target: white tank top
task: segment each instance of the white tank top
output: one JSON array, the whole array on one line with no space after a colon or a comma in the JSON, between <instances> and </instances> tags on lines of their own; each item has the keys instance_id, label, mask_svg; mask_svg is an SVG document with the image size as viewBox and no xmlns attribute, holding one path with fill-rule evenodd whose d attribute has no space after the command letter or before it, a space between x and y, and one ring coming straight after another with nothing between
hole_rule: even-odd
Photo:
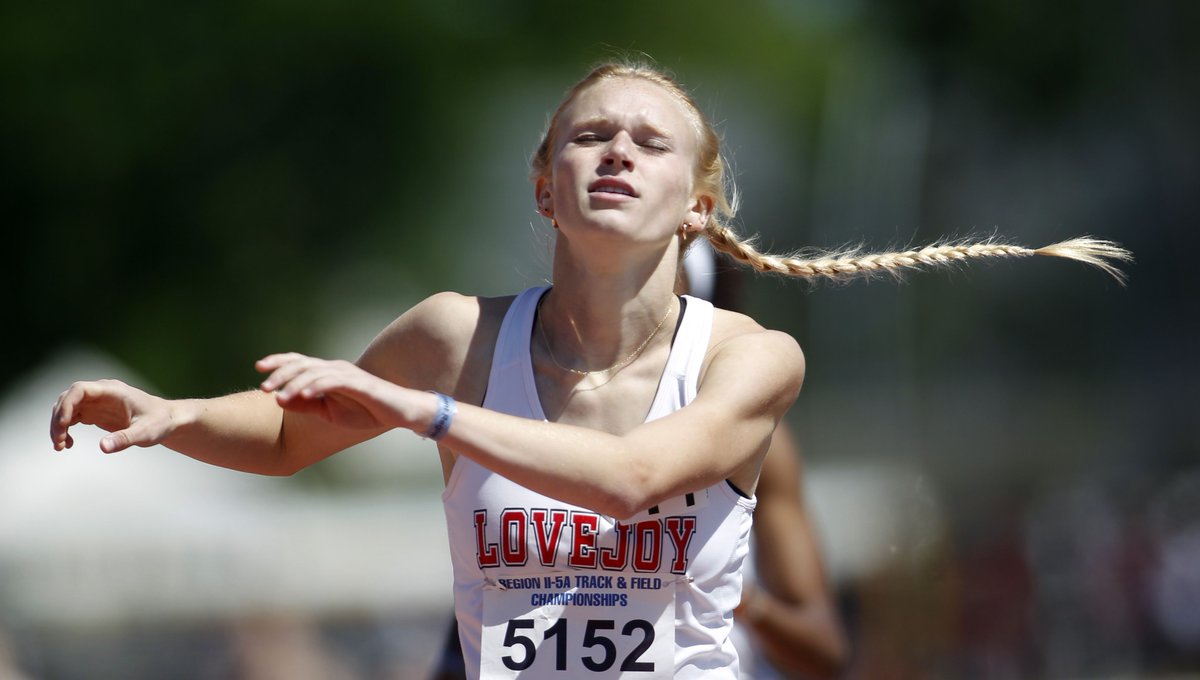
<instances>
[{"instance_id":1,"label":"white tank top","mask_svg":"<svg viewBox=\"0 0 1200 680\"><path fill-rule=\"evenodd\" d=\"M727 481L669 500L622 521L536 493L459 456L443 494L454 577L455 607L468 678L660 678L738 678L738 657L730 638L733 611L741 596L741 567L746 554L755 500L739 495ZM545 420L535 383L530 354L530 339L539 299L548 287L528 289L517 297L506 314L497 339L484 407L508 414ZM709 302L687 296L666 367L646 420L655 420L683 407L693 399L711 333L713 309Z\"/></svg>"}]
</instances>

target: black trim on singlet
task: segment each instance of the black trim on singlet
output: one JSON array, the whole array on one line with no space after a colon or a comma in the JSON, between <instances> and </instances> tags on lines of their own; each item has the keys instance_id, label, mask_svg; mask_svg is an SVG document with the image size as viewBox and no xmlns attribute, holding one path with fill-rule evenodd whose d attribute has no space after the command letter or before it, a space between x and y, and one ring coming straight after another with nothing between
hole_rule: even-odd
<instances>
[{"instance_id":1,"label":"black trim on singlet","mask_svg":"<svg viewBox=\"0 0 1200 680\"><path fill-rule=\"evenodd\" d=\"M679 314L677 320L672 336L671 345L673 348L679 329L680 331L686 308L686 299L682 296L677 296L679 300L680 306Z\"/></svg>"},{"instance_id":2,"label":"black trim on singlet","mask_svg":"<svg viewBox=\"0 0 1200 680\"><path fill-rule=\"evenodd\" d=\"M750 499L751 497L740 489L730 480L726 479L725 481L732 490L739 496L743 498Z\"/></svg>"}]
</instances>

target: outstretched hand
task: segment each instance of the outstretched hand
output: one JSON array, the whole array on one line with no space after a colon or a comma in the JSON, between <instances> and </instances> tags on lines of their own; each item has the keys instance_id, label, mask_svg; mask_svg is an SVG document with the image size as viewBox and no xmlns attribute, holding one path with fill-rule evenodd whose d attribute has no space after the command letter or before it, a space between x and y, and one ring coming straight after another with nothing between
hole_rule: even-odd
<instances>
[{"instance_id":1,"label":"outstretched hand","mask_svg":"<svg viewBox=\"0 0 1200 680\"><path fill-rule=\"evenodd\" d=\"M117 380L101 380L88 382L76 382L60 395L52 410L50 433L55 450L60 451L73 447L74 441L68 430L77 423L95 425L111 433L101 439L100 448L104 453L112 453L134 446L150 446L161 442L171 432L173 419L171 403Z\"/></svg>"},{"instance_id":2,"label":"outstretched hand","mask_svg":"<svg viewBox=\"0 0 1200 680\"><path fill-rule=\"evenodd\" d=\"M359 429L412 427L414 410L420 398L431 400L431 395L402 387L369 373L351 362L340 360L324 360L295 353L272 354L256 362L256 370L270 375L261 383L262 391L275 394L276 402L285 410L315 415L337 426Z\"/></svg>"}]
</instances>

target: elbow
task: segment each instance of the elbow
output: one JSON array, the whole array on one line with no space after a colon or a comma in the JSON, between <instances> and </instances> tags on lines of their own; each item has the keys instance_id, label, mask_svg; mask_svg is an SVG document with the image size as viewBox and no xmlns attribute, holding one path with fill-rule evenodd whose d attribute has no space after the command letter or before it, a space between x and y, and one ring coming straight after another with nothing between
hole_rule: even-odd
<instances>
[{"instance_id":1,"label":"elbow","mask_svg":"<svg viewBox=\"0 0 1200 680\"><path fill-rule=\"evenodd\" d=\"M298 466L276 466L260 470L258 473L265 476L284 478L293 476L303 468Z\"/></svg>"},{"instance_id":2,"label":"elbow","mask_svg":"<svg viewBox=\"0 0 1200 680\"><path fill-rule=\"evenodd\" d=\"M646 508L639 508L636 504L626 503L617 503L606 509L598 509L598 511L610 517L619 522L625 522Z\"/></svg>"},{"instance_id":3,"label":"elbow","mask_svg":"<svg viewBox=\"0 0 1200 680\"><path fill-rule=\"evenodd\" d=\"M764 620L754 626L755 632L761 635L767 643L764 648L765 653L775 666L792 674L815 680L835 680L846 676L852 661L850 642L841 624L835 615L810 611L803 616L804 622L797 628L792 628L789 634L778 629L779 623L772 624Z\"/></svg>"},{"instance_id":4,"label":"elbow","mask_svg":"<svg viewBox=\"0 0 1200 680\"><path fill-rule=\"evenodd\" d=\"M256 471L263 475L277 477L290 477L307 467L313 459L311 452L305 450L303 446L298 446L303 442L290 441L289 432L286 419L280 421L279 431L269 446L269 454L264 457L263 469Z\"/></svg>"},{"instance_id":5,"label":"elbow","mask_svg":"<svg viewBox=\"0 0 1200 680\"><path fill-rule=\"evenodd\" d=\"M840 626L835 626L830 635L822 655L818 659L814 659L814 666L810 671L813 677L822 680L835 680L844 676L849 667L851 659L851 651L849 641Z\"/></svg>"},{"instance_id":6,"label":"elbow","mask_svg":"<svg viewBox=\"0 0 1200 680\"><path fill-rule=\"evenodd\" d=\"M652 505L641 502L636 495L619 490L615 490L605 494L594 503L592 509L620 522L624 522Z\"/></svg>"},{"instance_id":7,"label":"elbow","mask_svg":"<svg viewBox=\"0 0 1200 680\"><path fill-rule=\"evenodd\" d=\"M277 477L291 477L308 467L311 463L312 459L297 455L290 455L286 449L282 449L272 461L269 467L261 472L261 474Z\"/></svg>"},{"instance_id":8,"label":"elbow","mask_svg":"<svg viewBox=\"0 0 1200 680\"><path fill-rule=\"evenodd\" d=\"M767 654L778 668L788 670L797 675L814 680L838 680L844 677L848 671L850 663L849 646L843 640L837 645L821 650L811 650L800 659L789 658L786 654Z\"/></svg>"},{"instance_id":9,"label":"elbow","mask_svg":"<svg viewBox=\"0 0 1200 680\"><path fill-rule=\"evenodd\" d=\"M621 522L639 514L673 496L682 494L677 482L655 457L635 448L629 448L613 453L611 467L620 473L613 475L594 475L584 483L588 497L586 501L577 503Z\"/></svg>"},{"instance_id":10,"label":"elbow","mask_svg":"<svg viewBox=\"0 0 1200 680\"><path fill-rule=\"evenodd\" d=\"M835 680L844 676L848 669L851 656L848 642L843 638L838 640L830 650L824 665L815 677L825 680Z\"/></svg>"},{"instance_id":11,"label":"elbow","mask_svg":"<svg viewBox=\"0 0 1200 680\"><path fill-rule=\"evenodd\" d=\"M248 454L244 460L254 461L252 463L230 466L240 471L263 476L283 478L293 476L305 467L294 463L287 457L283 455L272 456L266 459L256 459Z\"/></svg>"},{"instance_id":12,"label":"elbow","mask_svg":"<svg viewBox=\"0 0 1200 680\"><path fill-rule=\"evenodd\" d=\"M655 488L647 471L634 466L617 486L606 491L600 500L602 506L595 509L619 521L624 521L646 510L662 500L662 494L655 492Z\"/></svg>"}]
</instances>

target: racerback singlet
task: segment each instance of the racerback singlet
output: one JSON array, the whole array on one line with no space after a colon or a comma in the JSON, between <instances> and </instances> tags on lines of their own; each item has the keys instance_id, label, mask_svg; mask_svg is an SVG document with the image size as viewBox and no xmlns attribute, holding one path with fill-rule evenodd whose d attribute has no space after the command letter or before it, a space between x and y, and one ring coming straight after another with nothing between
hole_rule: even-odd
<instances>
[{"instance_id":1,"label":"racerback singlet","mask_svg":"<svg viewBox=\"0 0 1200 680\"><path fill-rule=\"evenodd\" d=\"M455 607L468 678L628 678L735 679L738 675L737 654L731 642L732 612L741 596L741 566L747 554L754 500L740 495L726 482L673 498L622 521L531 491L460 455L443 494L453 569ZM545 420L532 371L530 340L538 302L548 287L531 288L517 296L505 316L497 340L483 407L517 416ZM713 309L709 302L687 296L666 366L646 420L658 419L688 404L696 395L698 378L711 336Z\"/></svg>"}]
</instances>

